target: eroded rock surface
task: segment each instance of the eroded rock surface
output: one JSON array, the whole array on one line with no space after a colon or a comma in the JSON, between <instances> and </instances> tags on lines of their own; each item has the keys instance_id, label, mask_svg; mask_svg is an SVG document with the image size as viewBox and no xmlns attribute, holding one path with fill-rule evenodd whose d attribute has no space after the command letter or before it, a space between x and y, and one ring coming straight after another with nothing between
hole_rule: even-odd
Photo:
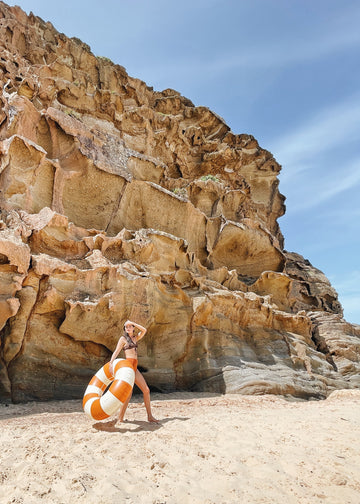
<instances>
[{"instance_id":1,"label":"eroded rock surface","mask_svg":"<svg viewBox=\"0 0 360 504\"><path fill-rule=\"evenodd\" d=\"M0 2L0 317L1 343L0 366L0 399L17 401L81 397L90 377L109 358L127 318L138 320L149 329L140 346L140 364L150 386L163 391L184 389L255 394L271 393L305 397L324 397L335 388L359 387L359 329L345 322L337 295L325 276L298 254L286 252L277 219L285 212L284 198L278 191L279 164L251 135L234 135L221 117L204 107L198 107L174 90L155 91L143 82L128 75L124 68L91 53L90 48L77 39L69 39L39 18Z\"/></svg>"}]
</instances>

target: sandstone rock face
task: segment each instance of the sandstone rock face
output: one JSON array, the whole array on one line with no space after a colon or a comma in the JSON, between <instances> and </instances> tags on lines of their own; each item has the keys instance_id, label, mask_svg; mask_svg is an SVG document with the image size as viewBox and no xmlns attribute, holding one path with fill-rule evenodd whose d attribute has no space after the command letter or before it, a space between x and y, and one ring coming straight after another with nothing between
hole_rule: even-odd
<instances>
[{"instance_id":1,"label":"sandstone rock face","mask_svg":"<svg viewBox=\"0 0 360 504\"><path fill-rule=\"evenodd\" d=\"M182 389L253 394L273 393L302 397L324 397L335 388L359 387L360 329L342 320L342 309L336 293L324 275L298 254L286 252L277 219L285 212L284 197L278 192L279 163L249 135L234 135L222 119L206 107L197 107L173 89L157 92L105 58L95 57L84 43L57 32L51 24L0 2L0 336L0 399L17 401L80 398L91 376L110 357L128 317L148 327L147 337L140 344L139 363L151 388L163 391Z\"/></svg>"}]
</instances>

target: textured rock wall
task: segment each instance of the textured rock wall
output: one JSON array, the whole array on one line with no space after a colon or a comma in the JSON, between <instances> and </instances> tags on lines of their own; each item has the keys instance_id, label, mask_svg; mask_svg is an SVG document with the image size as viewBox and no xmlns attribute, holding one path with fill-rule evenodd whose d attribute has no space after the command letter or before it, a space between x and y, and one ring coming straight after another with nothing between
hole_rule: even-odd
<instances>
[{"instance_id":1,"label":"textured rock wall","mask_svg":"<svg viewBox=\"0 0 360 504\"><path fill-rule=\"evenodd\" d=\"M0 2L0 335L0 399L22 401L30 399L79 398L91 376L111 356L125 320L131 317L149 328L140 346L140 363L150 386L159 390L187 389L256 394L272 393L306 397L324 397L335 388L359 386L360 329L342 320L342 309L336 293L325 276L297 254L286 252L277 219L285 212L284 198L278 191L279 164L251 135L234 135L221 117L205 107L197 107L174 90L154 91L143 82L128 76L124 68L92 54L90 48L77 39L70 39L39 18Z\"/></svg>"}]
</instances>

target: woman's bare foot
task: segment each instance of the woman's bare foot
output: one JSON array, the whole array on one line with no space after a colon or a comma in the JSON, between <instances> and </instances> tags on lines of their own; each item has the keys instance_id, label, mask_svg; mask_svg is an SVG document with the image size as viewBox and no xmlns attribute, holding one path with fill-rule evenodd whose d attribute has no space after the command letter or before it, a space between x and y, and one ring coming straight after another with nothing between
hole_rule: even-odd
<instances>
[{"instance_id":1,"label":"woman's bare foot","mask_svg":"<svg viewBox=\"0 0 360 504\"><path fill-rule=\"evenodd\" d=\"M116 417L115 419L109 420L107 423L108 426L115 426L118 420Z\"/></svg>"},{"instance_id":2,"label":"woman's bare foot","mask_svg":"<svg viewBox=\"0 0 360 504\"><path fill-rule=\"evenodd\" d=\"M159 424L160 423L159 420L158 420L152 416L150 416L149 415L148 420L150 423L155 423Z\"/></svg>"}]
</instances>

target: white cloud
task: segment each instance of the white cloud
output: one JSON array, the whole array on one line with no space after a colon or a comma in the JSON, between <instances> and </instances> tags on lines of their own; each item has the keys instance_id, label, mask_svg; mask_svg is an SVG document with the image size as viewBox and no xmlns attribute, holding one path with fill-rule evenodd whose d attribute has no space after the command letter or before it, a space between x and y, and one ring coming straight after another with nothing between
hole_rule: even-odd
<instances>
[{"instance_id":1,"label":"white cloud","mask_svg":"<svg viewBox=\"0 0 360 504\"><path fill-rule=\"evenodd\" d=\"M360 183L360 150L354 151L360 137L360 94L315 113L307 120L286 135L272 142L271 151L283 167L280 177L280 189L287 197L287 207L289 212L299 212L319 205L341 193L352 189ZM349 152L353 152L352 158Z\"/></svg>"},{"instance_id":2,"label":"white cloud","mask_svg":"<svg viewBox=\"0 0 360 504\"><path fill-rule=\"evenodd\" d=\"M355 96L315 114L306 122L298 127L298 129L279 139L272 142L272 151L277 159L286 167L286 171L283 175L284 179L299 171L310 168L314 164L312 161L315 156L321 153L338 148L342 148L344 144L357 140L360 136L360 96Z\"/></svg>"},{"instance_id":3,"label":"white cloud","mask_svg":"<svg viewBox=\"0 0 360 504\"><path fill-rule=\"evenodd\" d=\"M347 25L346 31L343 26L327 26L327 31L320 33L317 31L305 37L295 37L288 39L281 38L277 44L266 43L266 40L260 45L252 50L248 50L234 53L230 52L228 57L222 57L212 61L210 69L217 71L224 71L233 68L258 68L263 69L279 67L284 67L284 65L294 65L306 62L313 62L330 55L333 56L335 51L341 51L360 46L360 31L357 23L352 23L350 19L346 21ZM353 12L353 18L360 18L360 12Z\"/></svg>"},{"instance_id":4,"label":"white cloud","mask_svg":"<svg viewBox=\"0 0 360 504\"><path fill-rule=\"evenodd\" d=\"M360 158L359 158L349 166L345 169L350 173L342 178L338 177L330 183L325 184L324 188L318 195L317 201L315 203L316 205L321 203L331 198L340 193L353 188L360 183Z\"/></svg>"},{"instance_id":5,"label":"white cloud","mask_svg":"<svg viewBox=\"0 0 360 504\"><path fill-rule=\"evenodd\" d=\"M280 191L286 195L287 199L287 213L303 212L306 210L316 207L346 191L351 190L360 184L360 156L351 160L346 164L335 164L331 165L331 159L326 166L326 171L318 169L315 158L312 164L303 165L304 173L299 166L294 168L291 164L285 167L290 172L285 176L280 174ZM358 213L356 208L351 214L347 211L346 219L354 219ZM330 217L332 211L332 207L328 206L327 211Z\"/></svg>"},{"instance_id":6,"label":"white cloud","mask_svg":"<svg viewBox=\"0 0 360 504\"><path fill-rule=\"evenodd\" d=\"M337 289L341 290L345 295L350 296L353 294L358 294L360 297L360 270L355 270L347 273L347 277L333 275L329 277L331 282L336 283ZM360 304L359 307L360 309Z\"/></svg>"},{"instance_id":7,"label":"white cloud","mask_svg":"<svg viewBox=\"0 0 360 504\"><path fill-rule=\"evenodd\" d=\"M231 70L242 69L248 71L265 71L282 69L286 66L315 62L328 56L333 56L337 52L359 48L360 44L360 32L359 28L360 8L352 6L351 10L342 8L334 19L317 22L312 26L308 23L301 24L292 32L287 32L283 28L281 23L286 21L279 21L277 35L264 33L260 36L250 36L246 30L239 30L239 38L233 47L222 46L221 41L208 53L208 57L199 57L198 52L186 53L184 58L179 54L175 61L173 57L163 60L158 67L151 61L151 68L146 66L146 72L182 75L187 72L191 72L192 78L197 75L205 76L218 75ZM226 37L223 43L226 44ZM277 26L275 22L275 31Z\"/></svg>"},{"instance_id":8,"label":"white cloud","mask_svg":"<svg viewBox=\"0 0 360 504\"><path fill-rule=\"evenodd\" d=\"M360 217L360 208L351 208L351 214L349 212L349 205L343 205L345 206L335 208L331 207L330 209L326 209L326 215L327 219L335 225L340 224L345 228L353 222L357 223L357 227L359 227ZM349 203L352 204L351 200ZM351 219L349 219L351 215Z\"/></svg>"}]
</instances>

